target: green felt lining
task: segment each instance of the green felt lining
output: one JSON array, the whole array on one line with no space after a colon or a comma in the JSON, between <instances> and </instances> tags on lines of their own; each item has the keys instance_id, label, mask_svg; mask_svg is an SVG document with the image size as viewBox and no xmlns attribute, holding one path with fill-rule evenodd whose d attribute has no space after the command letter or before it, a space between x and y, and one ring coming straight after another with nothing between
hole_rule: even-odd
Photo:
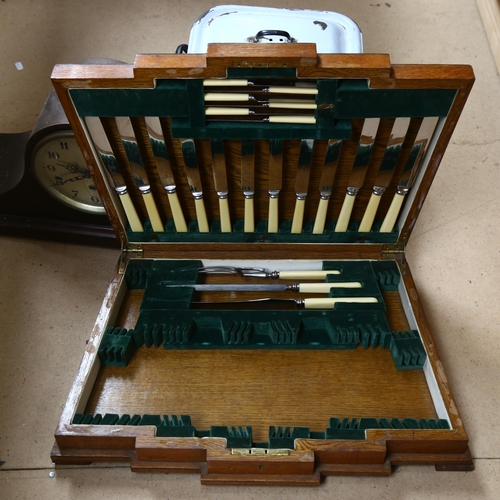
<instances>
[{"instance_id":1,"label":"green felt lining","mask_svg":"<svg viewBox=\"0 0 500 500\"><path fill-rule=\"evenodd\" d=\"M208 437L225 438L227 442L227 448L239 448L248 449L255 447L274 449L295 449L294 439L361 440L367 439L365 431L369 429L414 430L451 430L448 421L443 419L420 419L406 418L402 419L394 418L389 419L363 418L330 418L329 425L323 432L311 431L309 427L269 427L267 443L256 443L252 441L252 428L248 426L211 426L210 430L198 430L193 426L189 415L174 416L146 414L142 416L137 414L132 416L125 414L121 416L117 414L80 414L75 414L72 425L116 425L139 426L151 425L156 426L156 437Z\"/></svg>"},{"instance_id":2,"label":"green felt lining","mask_svg":"<svg viewBox=\"0 0 500 500\"><path fill-rule=\"evenodd\" d=\"M182 233L176 233L173 220L169 220L165 225L165 232L154 232L151 227L150 220L145 220L144 225L144 232L133 232L127 227L127 237L130 242L150 242L223 243L308 243L315 244L340 243L362 243L387 244L396 243L398 238L398 229L396 228L390 233L379 233L382 221L375 221L372 230L367 233L357 231L361 221L351 221L346 232L335 232L336 221L327 221L323 234L312 234L314 220L305 220L301 234L291 234L292 220L281 221L278 233L267 233L267 220L256 221L255 231L251 233L244 232L244 220L237 220L233 222L233 230L230 234L221 232L219 220L211 221L209 233L199 233L197 221L188 221L188 232Z\"/></svg>"}]
</instances>

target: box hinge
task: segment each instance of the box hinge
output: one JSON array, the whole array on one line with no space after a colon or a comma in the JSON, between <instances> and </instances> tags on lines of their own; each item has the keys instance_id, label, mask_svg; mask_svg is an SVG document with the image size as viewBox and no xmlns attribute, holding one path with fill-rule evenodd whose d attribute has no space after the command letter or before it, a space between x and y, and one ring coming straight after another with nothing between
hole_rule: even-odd
<instances>
[{"instance_id":1,"label":"box hinge","mask_svg":"<svg viewBox=\"0 0 500 500\"><path fill-rule=\"evenodd\" d=\"M118 271L119 274L124 274L126 265L130 258L143 258L143 246L139 244L124 242L124 239L121 239L122 242L121 247L121 253Z\"/></svg>"},{"instance_id":2,"label":"box hinge","mask_svg":"<svg viewBox=\"0 0 500 500\"><path fill-rule=\"evenodd\" d=\"M407 235L403 233L398 243L393 245L391 244L383 245L382 250L382 260L394 260L398 261L401 273L406 276L407 272L407 266L405 252L406 245L407 239Z\"/></svg>"}]
</instances>

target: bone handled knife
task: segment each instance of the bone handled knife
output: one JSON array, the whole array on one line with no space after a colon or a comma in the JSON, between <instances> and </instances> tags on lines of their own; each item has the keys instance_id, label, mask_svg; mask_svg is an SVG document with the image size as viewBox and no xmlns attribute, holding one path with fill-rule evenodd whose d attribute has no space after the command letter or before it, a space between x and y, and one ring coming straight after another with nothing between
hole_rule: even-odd
<instances>
[{"instance_id":1,"label":"bone handled knife","mask_svg":"<svg viewBox=\"0 0 500 500\"><path fill-rule=\"evenodd\" d=\"M129 194L125 181L113 152L110 144L100 120L98 117L86 117L85 122L95 147L101 158L108 179L118 195L120 201L131 229L134 232L143 232L144 229Z\"/></svg>"},{"instance_id":2,"label":"bone handled knife","mask_svg":"<svg viewBox=\"0 0 500 500\"><path fill-rule=\"evenodd\" d=\"M189 187L194 199L199 232L208 232L210 231L206 212L203 199L203 192L201 180L196 154L195 144L193 139L180 139L181 147L185 166L186 176L188 181Z\"/></svg>"},{"instance_id":3,"label":"bone handled knife","mask_svg":"<svg viewBox=\"0 0 500 500\"><path fill-rule=\"evenodd\" d=\"M329 202L332 192L334 180L339 158L342 144L342 140L332 139L328 141L320 184L320 199L314 225L313 230L313 234L322 234L324 230Z\"/></svg>"},{"instance_id":4,"label":"bone handled knife","mask_svg":"<svg viewBox=\"0 0 500 500\"><path fill-rule=\"evenodd\" d=\"M219 201L221 232L227 233L232 231L231 224L228 200L228 187L225 156L224 141L220 139L212 139L211 142L212 166L215 188Z\"/></svg>"},{"instance_id":5,"label":"bone handled knife","mask_svg":"<svg viewBox=\"0 0 500 500\"><path fill-rule=\"evenodd\" d=\"M291 234L297 234L302 232L305 202L307 196L309 184L311 162L313 154L314 140L310 139L301 140L295 189L296 193L296 200L291 229Z\"/></svg>"},{"instance_id":6,"label":"bone handled knife","mask_svg":"<svg viewBox=\"0 0 500 500\"><path fill-rule=\"evenodd\" d=\"M269 203L268 226L268 233L277 233L279 228L278 209L278 199L279 193L282 187L282 173L283 151L283 144L281 139L271 139L269 142L269 151L270 155L269 162Z\"/></svg>"},{"instance_id":7,"label":"bone handled knife","mask_svg":"<svg viewBox=\"0 0 500 500\"><path fill-rule=\"evenodd\" d=\"M395 120L381 164L375 182L370 199L358 230L361 232L369 232L371 230L381 198L387 188L390 184L393 176L394 171L397 165L410 122L410 118L399 117Z\"/></svg>"},{"instance_id":8,"label":"bone handled knife","mask_svg":"<svg viewBox=\"0 0 500 500\"><path fill-rule=\"evenodd\" d=\"M221 306L228 306L250 308L259 310L272 308L276 304L290 305L297 309L334 310L336 303L357 303L361 304L376 303L379 301L374 297L340 297L338 298L299 298L295 299L289 298L266 298L235 301L199 302L192 302L191 304L203 309L220 309Z\"/></svg>"},{"instance_id":9,"label":"bone handled knife","mask_svg":"<svg viewBox=\"0 0 500 500\"><path fill-rule=\"evenodd\" d=\"M337 223L335 228L335 232L345 232L347 230L356 196L363 185L370 160L380 120L379 118L367 118L364 123L349 181L346 194Z\"/></svg>"},{"instance_id":10,"label":"bone handled knife","mask_svg":"<svg viewBox=\"0 0 500 500\"><path fill-rule=\"evenodd\" d=\"M394 197L382 224L380 232L385 233L392 232L406 195L414 183L435 130L439 119L438 117L425 117L423 120L412 147L410 154L406 163Z\"/></svg>"},{"instance_id":11,"label":"bone handled knife","mask_svg":"<svg viewBox=\"0 0 500 500\"><path fill-rule=\"evenodd\" d=\"M361 282L347 282L325 283L303 283L281 284L183 284L177 284L170 281L161 282L161 286L169 288L170 287L192 288L196 291L217 292L282 292L289 291L303 293L324 293L328 294L332 288L362 288Z\"/></svg>"},{"instance_id":12,"label":"bone handled knife","mask_svg":"<svg viewBox=\"0 0 500 500\"><path fill-rule=\"evenodd\" d=\"M175 227L177 232L188 232L187 226L177 194L175 177L172 170L168 152L166 146L160 121L158 117L146 117L145 120L149 138L154 156L159 177L162 184L167 194L170 206Z\"/></svg>"},{"instance_id":13,"label":"bone handled knife","mask_svg":"<svg viewBox=\"0 0 500 500\"><path fill-rule=\"evenodd\" d=\"M152 228L156 232L164 232L164 226L162 222L155 202L152 194L149 180L141 156L138 144L135 136L130 118L126 117L116 117L116 124L121 137L125 152L129 162L133 177L135 183L142 195Z\"/></svg>"},{"instance_id":14,"label":"bone handled knife","mask_svg":"<svg viewBox=\"0 0 500 500\"><path fill-rule=\"evenodd\" d=\"M336 275L341 274L339 270L297 270L269 271L264 268L253 267L243 268L227 266L207 266L199 269L199 273L210 274L238 274L244 277L269 278L272 279L304 279L308 280L313 279L325 279L329 275Z\"/></svg>"},{"instance_id":15,"label":"bone handled knife","mask_svg":"<svg viewBox=\"0 0 500 500\"><path fill-rule=\"evenodd\" d=\"M241 188L245 199L244 203L244 232L255 232L254 207L255 179L255 144L253 139L243 139L241 143Z\"/></svg>"}]
</instances>

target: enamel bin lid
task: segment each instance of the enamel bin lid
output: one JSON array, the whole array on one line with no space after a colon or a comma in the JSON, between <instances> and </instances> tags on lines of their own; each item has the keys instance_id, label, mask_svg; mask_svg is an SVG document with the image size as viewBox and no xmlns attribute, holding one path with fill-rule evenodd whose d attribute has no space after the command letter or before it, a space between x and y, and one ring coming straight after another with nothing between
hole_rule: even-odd
<instances>
[{"instance_id":1,"label":"enamel bin lid","mask_svg":"<svg viewBox=\"0 0 500 500\"><path fill-rule=\"evenodd\" d=\"M333 12L296 9L285 9L232 5L223 5L214 7L202 15L192 27L188 44L188 53L206 53L208 43L316 43L316 49L318 53L363 53L363 47L362 34L357 24L350 18L341 14Z\"/></svg>"}]
</instances>

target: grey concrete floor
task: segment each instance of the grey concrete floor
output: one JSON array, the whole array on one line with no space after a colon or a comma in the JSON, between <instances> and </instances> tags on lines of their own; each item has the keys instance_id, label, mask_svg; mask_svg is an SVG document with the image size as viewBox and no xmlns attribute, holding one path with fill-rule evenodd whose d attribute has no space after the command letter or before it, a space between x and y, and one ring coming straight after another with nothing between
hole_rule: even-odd
<instances>
[{"instance_id":1,"label":"grey concrete floor","mask_svg":"<svg viewBox=\"0 0 500 500\"><path fill-rule=\"evenodd\" d=\"M476 470L470 473L436 473L432 467L403 467L389 478L327 478L318 489L202 487L196 475L162 475L134 474L124 466L98 466L55 469L55 477L48 476L54 469L49 456L53 441L53 433L118 256L118 250L4 236L0 236L0 492L1 498L155 498L184 499L211 498L387 498L410 499L449 498L498 498L500 494L500 396L498 362L500 354L500 198L498 194L500 146L500 81L474 0L440 0L340 1L312 0L306 8L338 11L356 20L363 32L366 53L390 53L393 63L464 63L473 65L477 80L408 245L408 259L468 433ZM173 52L178 44L186 42L192 23L214 3L210 1L109 1L5 0L0 3L0 132L19 132L31 129L51 87L49 78L53 65L95 57L107 57L132 62L136 53ZM301 9L307 5L297 0L266 2L254 0L252 4ZM15 62L22 62L23 70L16 69Z\"/></svg>"}]
</instances>

